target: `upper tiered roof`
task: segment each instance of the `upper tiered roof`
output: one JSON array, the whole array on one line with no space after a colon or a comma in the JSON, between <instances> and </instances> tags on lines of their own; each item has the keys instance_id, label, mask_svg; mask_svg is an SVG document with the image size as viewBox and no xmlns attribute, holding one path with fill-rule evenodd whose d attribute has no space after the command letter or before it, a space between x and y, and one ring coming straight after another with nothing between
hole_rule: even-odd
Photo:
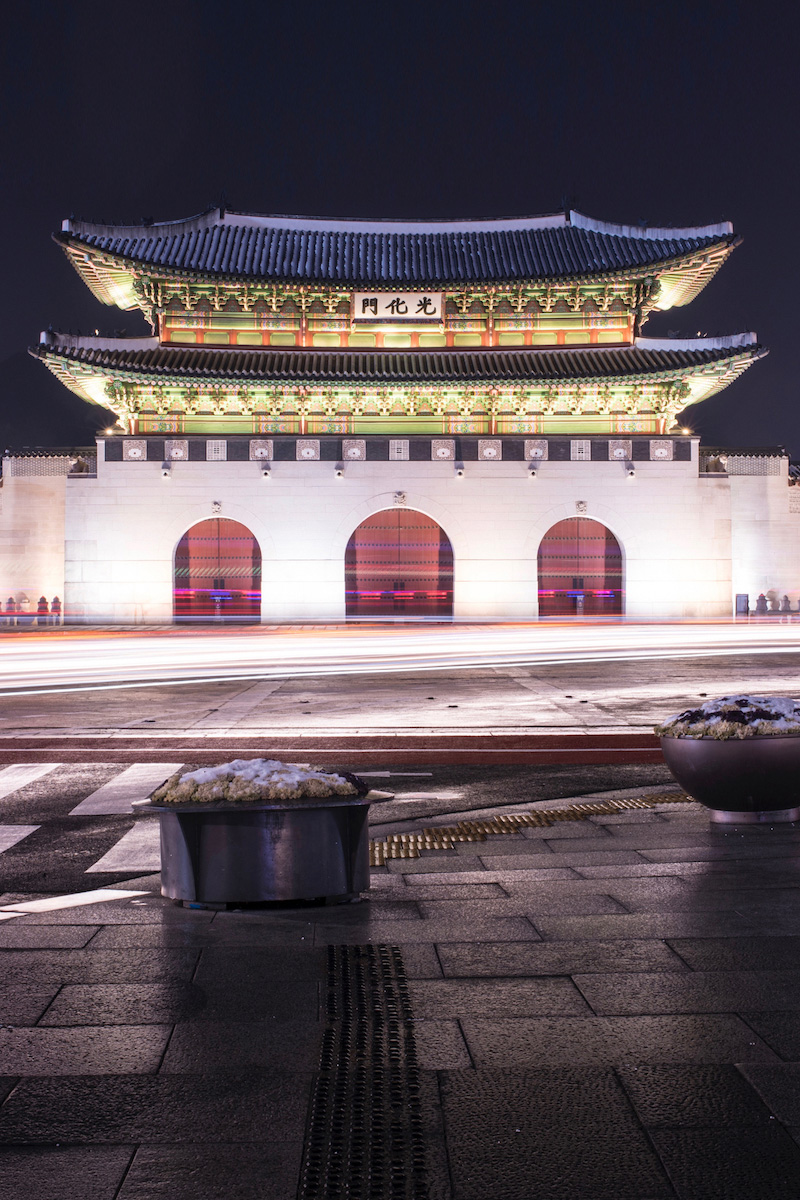
<instances>
[{"instance_id":1,"label":"upper tiered roof","mask_svg":"<svg viewBox=\"0 0 800 1200\"><path fill-rule=\"evenodd\" d=\"M371 286L449 287L481 283L590 278L649 273L658 275L677 265L686 274L685 285L670 302L686 303L706 284L738 241L730 223L688 228L653 228L607 224L571 211L539 217L456 221L386 221L263 216L215 209L187 220L137 226L113 226L68 219L57 237L91 289L105 302L130 307L135 303L124 279L128 271L159 278L203 275L212 278L340 286Z\"/></svg>"}]
</instances>

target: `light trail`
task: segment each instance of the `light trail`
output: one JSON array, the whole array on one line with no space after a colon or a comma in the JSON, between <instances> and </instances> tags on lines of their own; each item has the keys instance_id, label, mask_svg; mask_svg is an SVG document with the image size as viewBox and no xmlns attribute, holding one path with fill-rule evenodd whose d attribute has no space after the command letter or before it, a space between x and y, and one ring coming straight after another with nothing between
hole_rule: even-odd
<instances>
[{"instance_id":1,"label":"light trail","mask_svg":"<svg viewBox=\"0 0 800 1200\"><path fill-rule=\"evenodd\" d=\"M677 658L800 653L800 625L738 625L727 623L680 624L432 626L408 628L324 627L214 631L114 631L68 630L51 633L0 636L0 694L37 694L58 691L257 679L472 669L480 667L543 666L564 663L668 660Z\"/></svg>"}]
</instances>

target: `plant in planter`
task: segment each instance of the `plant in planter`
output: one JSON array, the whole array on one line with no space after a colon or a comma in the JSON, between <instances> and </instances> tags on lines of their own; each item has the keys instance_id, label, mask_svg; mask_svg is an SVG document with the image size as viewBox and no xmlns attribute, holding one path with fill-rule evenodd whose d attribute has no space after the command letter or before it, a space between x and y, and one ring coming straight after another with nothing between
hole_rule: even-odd
<instances>
[{"instance_id":1,"label":"plant in planter","mask_svg":"<svg viewBox=\"0 0 800 1200\"><path fill-rule=\"evenodd\" d=\"M793 821L800 819L800 705L790 698L741 695L731 695L708 701L697 708L686 710L655 727L667 765L686 792L710 809L712 820L724 822Z\"/></svg>"},{"instance_id":2,"label":"plant in planter","mask_svg":"<svg viewBox=\"0 0 800 1200\"><path fill-rule=\"evenodd\" d=\"M245 803L312 800L340 796L362 796L370 789L355 776L316 770L306 765L294 764L268 759L240 759L212 767L203 767L187 772L178 772L153 793L152 800L164 804Z\"/></svg>"}]
</instances>

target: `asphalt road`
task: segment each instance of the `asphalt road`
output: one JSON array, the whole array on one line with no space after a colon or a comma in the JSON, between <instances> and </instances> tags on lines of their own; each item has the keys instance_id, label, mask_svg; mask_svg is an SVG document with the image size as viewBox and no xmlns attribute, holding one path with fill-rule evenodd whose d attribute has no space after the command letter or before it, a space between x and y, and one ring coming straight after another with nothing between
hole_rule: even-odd
<instances>
[{"instance_id":1,"label":"asphalt road","mask_svg":"<svg viewBox=\"0 0 800 1200\"><path fill-rule=\"evenodd\" d=\"M32 694L0 694L0 739L53 733L100 736L118 732L132 735L210 737L222 743L229 735L371 736L385 734L514 733L650 732L654 724L704 697L743 691L787 696L800 695L800 652L643 660L578 662L395 673L380 672L251 680L232 679L131 687L88 688Z\"/></svg>"}]
</instances>

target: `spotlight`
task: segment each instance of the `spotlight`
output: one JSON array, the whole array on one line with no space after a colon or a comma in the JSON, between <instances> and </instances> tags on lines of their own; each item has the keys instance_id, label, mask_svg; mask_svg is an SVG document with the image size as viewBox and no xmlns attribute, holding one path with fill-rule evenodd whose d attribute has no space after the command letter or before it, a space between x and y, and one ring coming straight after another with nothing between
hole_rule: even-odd
<instances>
[{"instance_id":1,"label":"spotlight","mask_svg":"<svg viewBox=\"0 0 800 1200\"><path fill-rule=\"evenodd\" d=\"M535 479L537 474L537 470L536 470L535 466L531 465L528 469L528 475L529 479Z\"/></svg>"},{"instance_id":2,"label":"spotlight","mask_svg":"<svg viewBox=\"0 0 800 1200\"><path fill-rule=\"evenodd\" d=\"M634 478L635 476L635 468L631 466L627 469L627 474L629 478Z\"/></svg>"},{"instance_id":3,"label":"spotlight","mask_svg":"<svg viewBox=\"0 0 800 1200\"><path fill-rule=\"evenodd\" d=\"M261 474L262 478L266 480L270 479L271 475L271 471L270 466L266 465L261 467Z\"/></svg>"},{"instance_id":4,"label":"spotlight","mask_svg":"<svg viewBox=\"0 0 800 1200\"><path fill-rule=\"evenodd\" d=\"M459 479L464 477L465 471L464 465L462 463L458 463L455 467L455 477Z\"/></svg>"},{"instance_id":5,"label":"spotlight","mask_svg":"<svg viewBox=\"0 0 800 1200\"><path fill-rule=\"evenodd\" d=\"M334 473L335 478L339 479L343 478L345 473L343 464L339 463L335 468Z\"/></svg>"},{"instance_id":6,"label":"spotlight","mask_svg":"<svg viewBox=\"0 0 800 1200\"><path fill-rule=\"evenodd\" d=\"M171 464L167 461L163 461L161 471L162 476L165 480L169 480L171 477Z\"/></svg>"}]
</instances>

